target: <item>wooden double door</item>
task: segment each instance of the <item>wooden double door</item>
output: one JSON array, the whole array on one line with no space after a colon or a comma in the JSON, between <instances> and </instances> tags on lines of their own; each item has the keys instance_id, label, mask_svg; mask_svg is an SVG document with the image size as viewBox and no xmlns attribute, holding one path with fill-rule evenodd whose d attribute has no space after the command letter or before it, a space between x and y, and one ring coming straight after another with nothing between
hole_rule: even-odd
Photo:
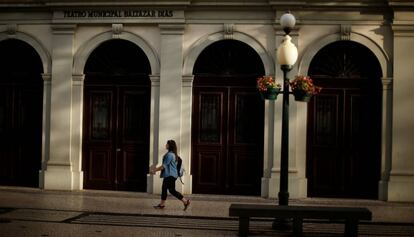
<instances>
[{"instance_id":1,"label":"wooden double door","mask_svg":"<svg viewBox=\"0 0 414 237\"><path fill-rule=\"evenodd\" d=\"M193 93L192 150L193 193L252 195L260 195L263 164L263 123L264 105L254 87L220 86L215 87L206 85L202 86L195 85Z\"/></svg>"},{"instance_id":2,"label":"wooden double door","mask_svg":"<svg viewBox=\"0 0 414 237\"><path fill-rule=\"evenodd\" d=\"M321 93L310 102L308 110L308 170L309 196L332 197L365 198L376 199L378 195L378 183L380 176L380 144L381 140L380 115L380 89L373 87L364 86L360 87L324 88Z\"/></svg>"},{"instance_id":3,"label":"wooden double door","mask_svg":"<svg viewBox=\"0 0 414 237\"><path fill-rule=\"evenodd\" d=\"M318 52L312 60L308 72L316 84L323 88L320 94L314 97L308 105L307 173L308 183L308 196L319 197L360 198L374 199L378 198L378 183L380 179L381 161L381 136L382 98L381 67L375 55L365 46L352 41L338 41L327 45Z\"/></svg>"},{"instance_id":4,"label":"wooden double door","mask_svg":"<svg viewBox=\"0 0 414 237\"><path fill-rule=\"evenodd\" d=\"M38 80L32 77L26 78L17 77L11 78L10 83L0 83L0 180L0 185L6 185L38 187L38 173L40 169L41 160L42 134L42 101L43 95L42 82L39 74ZM35 81L39 83L32 83Z\"/></svg>"},{"instance_id":5,"label":"wooden double door","mask_svg":"<svg viewBox=\"0 0 414 237\"><path fill-rule=\"evenodd\" d=\"M90 76L85 79L90 80L89 83L85 83L84 96L84 120L83 153L84 187L94 189L122 190L135 191L146 191L146 176L148 172L149 152L149 110L150 90L148 85L133 84L134 81L150 80L147 78L114 77L104 78L103 77L95 78Z\"/></svg>"},{"instance_id":6,"label":"wooden double door","mask_svg":"<svg viewBox=\"0 0 414 237\"><path fill-rule=\"evenodd\" d=\"M43 80L41 75L43 72L42 61L34 48L23 41L15 39L7 39L0 41L0 117L0 185L22 186L35 187L39 187L39 170L41 170L42 154L43 85Z\"/></svg>"}]
</instances>

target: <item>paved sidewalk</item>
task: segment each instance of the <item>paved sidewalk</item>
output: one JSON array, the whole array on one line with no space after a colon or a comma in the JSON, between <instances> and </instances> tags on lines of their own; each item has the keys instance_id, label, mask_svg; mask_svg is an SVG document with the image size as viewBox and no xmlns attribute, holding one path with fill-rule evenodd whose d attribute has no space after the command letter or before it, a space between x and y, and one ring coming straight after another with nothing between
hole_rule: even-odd
<instances>
[{"instance_id":1,"label":"paved sidewalk","mask_svg":"<svg viewBox=\"0 0 414 237\"><path fill-rule=\"evenodd\" d=\"M228 217L228 209L231 203L241 202L246 203L276 203L276 200L253 197L209 195L190 195L191 205L187 211L183 211L182 203L169 196L165 210L156 210L152 206L159 203L159 195L129 192L97 191L88 190L82 191L48 191L37 189L0 186L0 236L108 236L237 236L237 220ZM307 198L290 200L290 205L325 205L366 207L373 212L373 222L363 223L360 228L360 236L414 236L414 203L396 203L368 200ZM313 222L304 224L304 231L310 236L341 236L343 225ZM254 236L289 236L289 233L271 230L269 220L257 220L251 224Z\"/></svg>"}]
</instances>

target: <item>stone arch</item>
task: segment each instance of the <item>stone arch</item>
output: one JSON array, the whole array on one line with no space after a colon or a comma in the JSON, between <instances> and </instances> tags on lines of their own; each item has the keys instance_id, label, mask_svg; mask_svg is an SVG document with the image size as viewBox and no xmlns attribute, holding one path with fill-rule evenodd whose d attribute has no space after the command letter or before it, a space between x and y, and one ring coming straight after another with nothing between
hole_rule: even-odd
<instances>
[{"instance_id":1,"label":"stone arch","mask_svg":"<svg viewBox=\"0 0 414 237\"><path fill-rule=\"evenodd\" d=\"M192 75L194 66L197 59L200 54L206 47L215 42L225 39L223 32L218 32L208 35L204 36L194 43L190 48L188 52L184 57L183 75ZM233 37L234 40L237 40L245 43L251 47L257 52L260 57L265 68L265 75L273 75L275 71L274 66L274 62L271 56L267 53L265 48L254 38L246 34L239 32L234 32Z\"/></svg>"},{"instance_id":2,"label":"stone arch","mask_svg":"<svg viewBox=\"0 0 414 237\"><path fill-rule=\"evenodd\" d=\"M103 42L109 40L114 39L113 36L112 31L108 31L100 34L91 39L78 49L74 56L74 65L73 74L78 75L83 74L84 68L87 60L89 56L95 48L99 46ZM160 62L155 51L145 40L138 36L129 32L122 32L117 39L121 39L129 41L134 43L142 49L150 62L151 72L152 75L156 75L160 73Z\"/></svg>"},{"instance_id":3,"label":"stone arch","mask_svg":"<svg viewBox=\"0 0 414 237\"><path fill-rule=\"evenodd\" d=\"M388 55L385 52L379 45L369 38L363 35L352 32L351 35L350 40L361 44L367 47L376 57L380 64L382 72L382 77L384 78L388 77L392 77L392 73ZM299 74L307 75L311 61L317 53L320 50L327 45L334 42L341 40L339 34L332 34L322 38L318 40L309 47L303 55L300 61L299 66Z\"/></svg>"},{"instance_id":4,"label":"stone arch","mask_svg":"<svg viewBox=\"0 0 414 237\"><path fill-rule=\"evenodd\" d=\"M375 56L378 61L382 75L382 79L383 85L382 114L392 114L392 108L390 100L391 97L386 93L392 93L391 90L386 90L387 81L391 81L393 77L392 64L389 57L382 47L370 38L359 33L351 32L350 37L350 41L358 43L369 49ZM310 45L303 53L298 65L298 74L308 75L309 67L312 60L321 49L330 44L341 40L340 34L338 33L324 36L310 44ZM383 163L390 163L391 157L386 154L385 147L388 147L389 142L385 135L381 139L381 158ZM379 183L379 200L387 200L384 197L387 189L388 181L382 177ZM306 126L307 120L298 120L297 124L305 129L299 132L301 137L305 138L307 137L306 130ZM381 126L381 133L384 134L391 129L392 124L388 121L384 121ZM304 106L303 108L297 111L297 116L305 118L307 115L307 106ZM389 174L388 166L381 167L381 174L388 173ZM304 139L303 143L307 143Z\"/></svg>"},{"instance_id":5,"label":"stone arch","mask_svg":"<svg viewBox=\"0 0 414 237\"><path fill-rule=\"evenodd\" d=\"M6 33L7 32L1 32L0 35L0 41L6 40L9 39L17 39L25 42L32 46L38 54L41 59L43 67L43 74L50 74L51 72L51 58L49 53L43 45L34 37L28 34L21 32L15 32L17 33L11 35Z\"/></svg>"}]
</instances>

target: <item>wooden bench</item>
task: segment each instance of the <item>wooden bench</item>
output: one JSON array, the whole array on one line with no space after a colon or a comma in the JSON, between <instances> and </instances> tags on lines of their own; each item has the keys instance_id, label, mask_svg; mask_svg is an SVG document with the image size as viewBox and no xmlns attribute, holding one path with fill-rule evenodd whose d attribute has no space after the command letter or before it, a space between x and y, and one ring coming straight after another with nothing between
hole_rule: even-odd
<instances>
[{"instance_id":1,"label":"wooden bench","mask_svg":"<svg viewBox=\"0 0 414 237\"><path fill-rule=\"evenodd\" d=\"M248 236L249 230L249 222L251 217L270 217L284 219L293 219L293 232L294 236L302 236L302 231L303 219L318 219L341 220L345 220L345 236L350 237L358 237L358 224L359 220L372 220L372 213L366 208L344 207L313 206L285 206L271 205L249 204L231 204L229 211L229 216L239 216L239 236L242 237Z\"/></svg>"}]
</instances>

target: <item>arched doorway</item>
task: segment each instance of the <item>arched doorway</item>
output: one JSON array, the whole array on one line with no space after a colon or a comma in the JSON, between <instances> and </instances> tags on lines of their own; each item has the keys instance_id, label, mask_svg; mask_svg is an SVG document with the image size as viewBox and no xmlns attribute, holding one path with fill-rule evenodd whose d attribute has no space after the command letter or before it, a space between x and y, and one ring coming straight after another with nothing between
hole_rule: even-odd
<instances>
[{"instance_id":1,"label":"arched doorway","mask_svg":"<svg viewBox=\"0 0 414 237\"><path fill-rule=\"evenodd\" d=\"M85 65L84 102L83 143L83 154L84 188L89 189L123 190L134 191L146 191L146 176L148 172L149 155L150 87L150 82L149 78L150 70L149 62L144 52L135 44L125 40L111 40L103 43L92 52Z\"/></svg>"},{"instance_id":2,"label":"arched doorway","mask_svg":"<svg viewBox=\"0 0 414 237\"><path fill-rule=\"evenodd\" d=\"M264 67L258 54L249 46L242 42L234 40L222 40L212 44L202 51L195 63L194 70L192 131L192 159L193 193L253 195L260 195L263 166L264 103L260 98L255 87L257 77L264 74Z\"/></svg>"},{"instance_id":3,"label":"arched doorway","mask_svg":"<svg viewBox=\"0 0 414 237\"><path fill-rule=\"evenodd\" d=\"M34 48L23 41L14 39L10 39L0 42L0 69L1 73L0 80L0 184L5 185L39 187L39 172L41 163L42 135L43 81L41 75L43 71L42 62L39 56Z\"/></svg>"},{"instance_id":4,"label":"arched doorway","mask_svg":"<svg viewBox=\"0 0 414 237\"><path fill-rule=\"evenodd\" d=\"M378 199L378 184L380 177L381 149L381 96L382 90L380 65L374 54L366 47L358 43L350 41L339 41L330 44L321 49L315 56L311 62L308 74L313 78L315 83L323 87L321 93L313 98L308 106L307 147L307 163L308 195L322 197L365 198Z\"/></svg>"}]
</instances>

